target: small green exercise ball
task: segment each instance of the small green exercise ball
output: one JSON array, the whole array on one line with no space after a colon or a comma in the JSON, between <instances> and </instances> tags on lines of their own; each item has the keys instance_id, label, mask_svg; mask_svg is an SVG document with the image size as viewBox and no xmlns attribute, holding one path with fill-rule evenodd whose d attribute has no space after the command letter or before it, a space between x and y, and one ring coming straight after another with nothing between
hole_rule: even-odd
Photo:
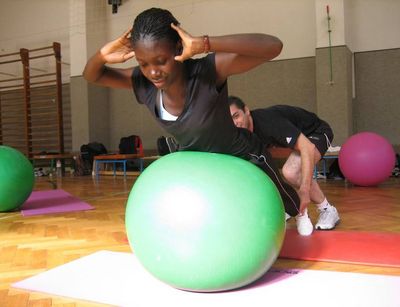
<instances>
[{"instance_id":1,"label":"small green exercise ball","mask_svg":"<svg viewBox=\"0 0 400 307\"><path fill-rule=\"evenodd\" d=\"M148 166L136 181L128 198L126 213L126 228L131 248L147 271L160 280L176 288L199 292L223 291L244 286L256 280L266 272L278 257L285 233L284 210L281 198L274 184L264 172L249 162L236 157L220 154L196 152L176 152L162 157Z\"/></svg>"},{"instance_id":2,"label":"small green exercise ball","mask_svg":"<svg viewBox=\"0 0 400 307\"><path fill-rule=\"evenodd\" d=\"M35 179L33 167L30 161L19 151L13 148L6 146L0 146L0 212L5 212L14 210L20 207L30 195L33 189Z\"/></svg>"}]
</instances>

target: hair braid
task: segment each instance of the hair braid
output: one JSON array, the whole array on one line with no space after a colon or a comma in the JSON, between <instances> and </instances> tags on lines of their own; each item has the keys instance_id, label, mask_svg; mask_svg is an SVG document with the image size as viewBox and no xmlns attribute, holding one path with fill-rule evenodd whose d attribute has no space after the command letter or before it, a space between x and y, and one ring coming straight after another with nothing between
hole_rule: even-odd
<instances>
[{"instance_id":1,"label":"hair braid","mask_svg":"<svg viewBox=\"0 0 400 307\"><path fill-rule=\"evenodd\" d=\"M180 40L180 36L175 30L170 27L171 23L174 23L175 25L179 25L179 23L175 17L167 10L158 8L151 8L144 11L137 16L134 21L131 36L132 42L134 46L137 41L146 39L155 40L165 40L169 41L175 45Z\"/></svg>"}]
</instances>

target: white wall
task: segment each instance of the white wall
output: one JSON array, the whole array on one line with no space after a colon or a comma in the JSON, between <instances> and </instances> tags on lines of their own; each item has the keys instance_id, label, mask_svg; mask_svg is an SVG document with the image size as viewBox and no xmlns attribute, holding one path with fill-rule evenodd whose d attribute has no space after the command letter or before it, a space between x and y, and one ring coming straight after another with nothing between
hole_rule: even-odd
<instances>
[{"instance_id":1,"label":"white wall","mask_svg":"<svg viewBox=\"0 0 400 307\"><path fill-rule=\"evenodd\" d=\"M87 53L87 26L88 22L86 16L86 0L69 0L69 35L70 57L71 60L70 65L70 73L71 77L76 76L82 75L82 67L84 67L88 58Z\"/></svg>"},{"instance_id":2,"label":"white wall","mask_svg":"<svg viewBox=\"0 0 400 307\"><path fill-rule=\"evenodd\" d=\"M342 46L346 44L345 37L345 17L344 0L315 0L316 4L315 8L316 22L316 48L320 48L327 47L331 44L331 46ZM330 18L328 23L328 8L329 10L329 16Z\"/></svg>"},{"instance_id":3,"label":"white wall","mask_svg":"<svg viewBox=\"0 0 400 307\"><path fill-rule=\"evenodd\" d=\"M14 52L18 52L20 48L32 49L47 46L51 46L53 42L57 42L61 43L62 62L70 63L69 54L69 1L59 0L22 0L6 1L2 0L0 12L0 54L5 54ZM11 73L18 77L22 77L20 64L3 64L0 67L0 79L6 79L7 77L1 74L1 72ZM53 67L54 63L49 57L44 59L31 61L31 67L47 71L54 71ZM69 66L64 64L63 67L63 80L69 80ZM44 72L38 71L37 74Z\"/></svg>"},{"instance_id":4,"label":"white wall","mask_svg":"<svg viewBox=\"0 0 400 307\"><path fill-rule=\"evenodd\" d=\"M395 48L400 48L400 0L251 0L247 1L235 0L123 0L117 14L111 14L111 9L106 0L13 0L3 5L0 11L0 54L18 51L22 47L30 49L49 45L54 41L61 42L62 48L63 62L70 63L70 36L75 40L82 34L80 28L92 29L87 50L74 47L72 59L76 65L72 75L80 75L87 57L108 40L115 38L131 26L136 15L145 9L154 6L170 9L185 29L194 35L201 35L205 33L212 35L220 35L238 32L263 32L277 35L284 43L284 49L278 59L287 59L314 56L318 41L327 40L317 33L317 28L324 29L324 12L320 16L315 12L325 10L326 3L331 5L333 34L345 32L345 41L353 52ZM0 72L9 72L16 75L16 69L11 65L0 65ZM344 7L344 16L335 15L335 5L340 4ZM343 20L346 29L334 29L335 19ZM68 80L70 69L68 65L63 65L63 80ZM90 3L91 10L85 10L86 5L76 5L80 3ZM48 70L49 62L38 64ZM334 44L342 44L339 38ZM6 77L0 74L1 79Z\"/></svg>"},{"instance_id":5,"label":"white wall","mask_svg":"<svg viewBox=\"0 0 400 307\"><path fill-rule=\"evenodd\" d=\"M108 11L109 31L109 40L115 38L131 26L136 15L142 11L153 6L165 8L171 11L185 29L193 35L202 35L206 33L210 35L221 35L234 33L261 32L278 36L284 43L284 49L279 59L315 56L315 0L252 0L248 1L238 0L199 0L195 1L177 0L156 1L152 0L125 0L119 9L118 14L111 15L111 7Z\"/></svg>"},{"instance_id":6,"label":"white wall","mask_svg":"<svg viewBox=\"0 0 400 307\"><path fill-rule=\"evenodd\" d=\"M346 19L350 32L347 41L350 48L353 52L358 52L396 48L400 48L400 0L346 0L347 14Z\"/></svg>"}]
</instances>

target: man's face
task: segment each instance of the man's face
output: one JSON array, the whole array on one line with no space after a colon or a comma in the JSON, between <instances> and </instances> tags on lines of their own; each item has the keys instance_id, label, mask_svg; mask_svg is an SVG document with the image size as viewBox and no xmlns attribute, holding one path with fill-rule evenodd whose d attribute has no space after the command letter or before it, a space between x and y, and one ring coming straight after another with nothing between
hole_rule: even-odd
<instances>
[{"instance_id":1,"label":"man's face","mask_svg":"<svg viewBox=\"0 0 400 307\"><path fill-rule=\"evenodd\" d=\"M233 104L231 105L230 106L230 112L235 125L236 126L240 128L244 128L250 130L250 115L249 110L246 106L244 111L242 110L235 105Z\"/></svg>"}]
</instances>

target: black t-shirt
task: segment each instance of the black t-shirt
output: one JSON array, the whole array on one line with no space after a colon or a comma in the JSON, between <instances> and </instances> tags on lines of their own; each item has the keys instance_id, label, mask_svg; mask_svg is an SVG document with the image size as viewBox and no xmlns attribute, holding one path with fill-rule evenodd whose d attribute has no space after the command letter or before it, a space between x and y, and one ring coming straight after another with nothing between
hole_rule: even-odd
<instances>
[{"instance_id":1,"label":"black t-shirt","mask_svg":"<svg viewBox=\"0 0 400 307\"><path fill-rule=\"evenodd\" d=\"M254 128L253 132L259 136L262 142L268 146L274 145L276 146L294 148L296 142L301 132L302 133L307 136L316 130L316 128L320 126L321 120L313 113L298 107L283 105L276 105L271 107L262 109L257 109L250 112L253 119Z\"/></svg>"},{"instance_id":2,"label":"black t-shirt","mask_svg":"<svg viewBox=\"0 0 400 307\"><path fill-rule=\"evenodd\" d=\"M175 122L161 119L158 114L156 106L157 100L157 89L142 73L138 66L133 70L132 81L135 94L138 102L147 106L153 116L161 126L162 128L175 137L178 142L181 151L197 151L229 154L248 159L250 153L259 155L262 152L263 146L257 136L245 129L237 128L234 124L230 114L227 96L228 97L227 82L219 89L216 88L215 54L211 54L199 59L189 59L184 62L187 78L187 91L184 109Z\"/></svg>"}]
</instances>

